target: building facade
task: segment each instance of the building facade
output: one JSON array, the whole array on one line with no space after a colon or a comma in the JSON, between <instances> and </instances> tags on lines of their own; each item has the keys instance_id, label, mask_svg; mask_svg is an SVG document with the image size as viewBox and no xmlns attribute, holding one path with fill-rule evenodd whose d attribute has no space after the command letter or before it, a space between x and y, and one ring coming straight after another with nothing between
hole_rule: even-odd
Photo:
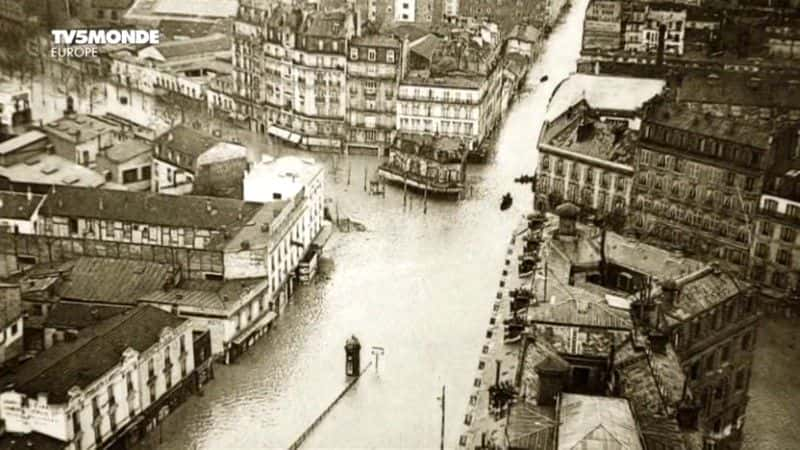
<instances>
[{"instance_id":1,"label":"building facade","mask_svg":"<svg viewBox=\"0 0 800 450\"><path fill-rule=\"evenodd\" d=\"M745 274L752 236L753 218L763 184L764 172L771 158L771 133L754 125L693 113L656 96L646 107L635 165L636 180L634 184L634 212L631 219L633 227L643 236L656 239L707 257L717 258L733 270Z\"/></svg>"},{"instance_id":2,"label":"building facade","mask_svg":"<svg viewBox=\"0 0 800 450\"><path fill-rule=\"evenodd\" d=\"M403 77L404 65L403 42L393 37L378 35L355 37L350 40L348 54L348 72L347 77L348 105L347 109L349 136L348 143L351 152L361 147L372 153L383 154L393 141L396 133L396 104L400 79Z\"/></svg>"}]
</instances>

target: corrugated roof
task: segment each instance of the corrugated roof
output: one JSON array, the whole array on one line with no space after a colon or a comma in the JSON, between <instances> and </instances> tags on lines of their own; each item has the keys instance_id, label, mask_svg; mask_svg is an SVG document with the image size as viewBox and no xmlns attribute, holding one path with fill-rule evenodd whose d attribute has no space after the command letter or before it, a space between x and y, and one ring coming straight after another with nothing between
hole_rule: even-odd
<instances>
[{"instance_id":1,"label":"corrugated roof","mask_svg":"<svg viewBox=\"0 0 800 450\"><path fill-rule=\"evenodd\" d=\"M47 195L40 209L40 214L47 217L57 216L91 218L137 223L201 229L220 230L226 228L233 233L237 227L244 227L264 204L226 198L191 196L178 196L141 192L121 191L59 186Z\"/></svg>"},{"instance_id":2,"label":"corrugated roof","mask_svg":"<svg viewBox=\"0 0 800 450\"><path fill-rule=\"evenodd\" d=\"M136 299L143 294L158 289L162 289L173 282L175 269L168 265L145 261L104 258L84 257L64 263L60 269L65 272L64 278L57 290L58 295L64 299L103 303L120 304L135 304Z\"/></svg>"},{"instance_id":3,"label":"corrugated roof","mask_svg":"<svg viewBox=\"0 0 800 450\"><path fill-rule=\"evenodd\" d=\"M158 289L138 297L141 301L161 304L180 305L226 314L230 314L232 308L239 308L238 301L248 292L254 289L259 289L266 284L266 279L246 279L242 280L214 281L208 280L182 280L176 288L168 290Z\"/></svg>"},{"instance_id":4,"label":"corrugated roof","mask_svg":"<svg viewBox=\"0 0 800 450\"><path fill-rule=\"evenodd\" d=\"M558 441L558 450L591 449L620 450L643 450L639 437L637 425L627 400L619 398L592 396L565 393L560 397Z\"/></svg>"},{"instance_id":5,"label":"corrugated roof","mask_svg":"<svg viewBox=\"0 0 800 450\"><path fill-rule=\"evenodd\" d=\"M632 323L629 317L623 312L618 312L603 304L589 301L580 301L576 299L571 299L561 303L544 305L529 309L528 316L529 321L578 326L585 326L601 328L611 328L627 330L632 328Z\"/></svg>"},{"instance_id":6,"label":"corrugated roof","mask_svg":"<svg viewBox=\"0 0 800 450\"><path fill-rule=\"evenodd\" d=\"M80 333L76 341L57 344L21 366L16 373L4 378L5 384L13 383L15 391L31 396L47 393L50 404L64 404L68 399L68 392L73 387L85 388L120 363L124 351L129 348L142 353L157 343L164 328L176 328L186 320L172 315L157 308L148 306L141 306L111 318Z\"/></svg>"}]
</instances>

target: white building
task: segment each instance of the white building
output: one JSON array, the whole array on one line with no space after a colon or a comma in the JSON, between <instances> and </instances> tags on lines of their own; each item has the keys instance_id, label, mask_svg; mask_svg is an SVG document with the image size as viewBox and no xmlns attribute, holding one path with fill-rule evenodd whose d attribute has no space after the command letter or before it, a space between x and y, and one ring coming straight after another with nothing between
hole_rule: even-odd
<instances>
[{"instance_id":1,"label":"white building","mask_svg":"<svg viewBox=\"0 0 800 450\"><path fill-rule=\"evenodd\" d=\"M179 318L152 307L144 306L121 314L85 331L74 341L52 347L4 379L4 390L0 396L0 414L7 432L24 434L37 433L62 441L67 450L91 449L110 444L119 437L120 430L124 430L161 398L174 392L176 386L183 385L194 370L192 329L189 320Z\"/></svg>"}]
</instances>

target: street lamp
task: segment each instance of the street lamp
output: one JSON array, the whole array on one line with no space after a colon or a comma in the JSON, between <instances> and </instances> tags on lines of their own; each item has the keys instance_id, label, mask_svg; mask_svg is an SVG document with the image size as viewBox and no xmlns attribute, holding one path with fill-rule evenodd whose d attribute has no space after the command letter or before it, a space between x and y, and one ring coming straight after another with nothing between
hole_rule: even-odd
<instances>
[{"instance_id":1,"label":"street lamp","mask_svg":"<svg viewBox=\"0 0 800 450\"><path fill-rule=\"evenodd\" d=\"M384 355L385 352L383 347L375 346L373 346L371 352L375 357L375 364L376 372L378 372L379 362L379 357L383 355Z\"/></svg>"}]
</instances>

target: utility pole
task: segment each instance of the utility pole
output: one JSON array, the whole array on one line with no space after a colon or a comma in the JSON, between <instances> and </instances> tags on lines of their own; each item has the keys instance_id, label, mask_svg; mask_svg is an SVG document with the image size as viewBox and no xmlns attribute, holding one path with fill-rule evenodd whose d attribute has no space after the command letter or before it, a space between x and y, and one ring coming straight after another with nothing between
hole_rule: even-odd
<instances>
[{"instance_id":1,"label":"utility pole","mask_svg":"<svg viewBox=\"0 0 800 450\"><path fill-rule=\"evenodd\" d=\"M442 392L441 397L437 398L440 402L441 408L441 425L440 446L440 450L444 450L445 430L445 423L446 401L446 394L445 387L443 384L442 388Z\"/></svg>"},{"instance_id":2,"label":"utility pole","mask_svg":"<svg viewBox=\"0 0 800 450\"><path fill-rule=\"evenodd\" d=\"M372 349L372 353L375 357L375 366L376 372L378 372L379 364L379 357L384 354L384 349L383 347L373 346Z\"/></svg>"}]
</instances>

